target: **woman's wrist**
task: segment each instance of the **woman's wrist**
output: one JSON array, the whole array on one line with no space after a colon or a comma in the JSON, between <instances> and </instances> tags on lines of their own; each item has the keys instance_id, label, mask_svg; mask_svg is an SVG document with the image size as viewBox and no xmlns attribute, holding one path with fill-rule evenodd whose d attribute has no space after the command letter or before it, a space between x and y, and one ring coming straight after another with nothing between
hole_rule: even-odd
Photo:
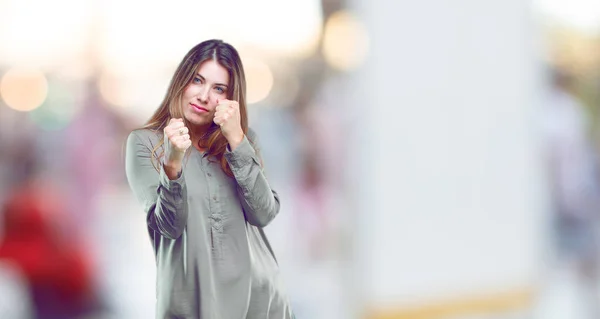
<instances>
[{"instance_id":1,"label":"woman's wrist","mask_svg":"<svg viewBox=\"0 0 600 319\"><path fill-rule=\"evenodd\" d=\"M163 167L165 172L167 176L170 180L174 180L178 178L182 169L182 166L180 161L174 160L168 161L170 160L165 160L163 163Z\"/></svg>"},{"instance_id":2,"label":"woman's wrist","mask_svg":"<svg viewBox=\"0 0 600 319\"><path fill-rule=\"evenodd\" d=\"M228 141L230 150L232 151L236 148L241 144L243 140L245 135L243 135L245 134L241 131L234 135L226 138Z\"/></svg>"}]
</instances>

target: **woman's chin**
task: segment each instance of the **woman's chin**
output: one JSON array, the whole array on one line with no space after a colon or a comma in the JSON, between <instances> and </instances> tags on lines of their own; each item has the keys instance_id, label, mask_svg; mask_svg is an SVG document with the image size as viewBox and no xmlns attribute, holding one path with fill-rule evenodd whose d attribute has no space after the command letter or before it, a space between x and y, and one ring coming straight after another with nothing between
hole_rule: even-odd
<instances>
[{"instance_id":1,"label":"woman's chin","mask_svg":"<svg viewBox=\"0 0 600 319\"><path fill-rule=\"evenodd\" d=\"M199 116L195 114L193 115L186 115L185 117L186 121L192 125L197 126L210 126L210 125L212 122L212 120L208 119L209 118Z\"/></svg>"}]
</instances>

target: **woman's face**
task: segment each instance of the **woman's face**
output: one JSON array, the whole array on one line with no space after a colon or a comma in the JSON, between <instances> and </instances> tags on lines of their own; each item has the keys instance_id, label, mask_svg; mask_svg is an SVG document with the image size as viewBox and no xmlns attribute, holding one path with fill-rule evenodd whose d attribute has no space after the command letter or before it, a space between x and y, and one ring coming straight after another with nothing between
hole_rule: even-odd
<instances>
[{"instance_id":1,"label":"woman's face","mask_svg":"<svg viewBox=\"0 0 600 319\"><path fill-rule=\"evenodd\" d=\"M214 60L208 60L200 64L195 76L185 89L182 98L182 108L185 119L193 125L200 126L209 126L213 120L216 107L218 102L227 98L229 87L228 88L229 78L228 70Z\"/></svg>"}]
</instances>

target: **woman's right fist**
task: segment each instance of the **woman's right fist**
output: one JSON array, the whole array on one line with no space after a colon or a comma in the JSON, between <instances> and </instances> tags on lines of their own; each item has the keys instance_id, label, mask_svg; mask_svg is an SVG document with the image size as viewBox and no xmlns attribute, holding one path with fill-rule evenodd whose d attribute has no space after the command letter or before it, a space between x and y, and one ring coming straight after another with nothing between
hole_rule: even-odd
<instances>
[{"instance_id":1,"label":"woman's right fist","mask_svg":"<svg viewBox=\"0 0 600 319\"><path fill-rule=\"evenodd\" d=\"M191 141L188 128L184 124L183 119L179 118L174 118L169 121L169 124L164 129L165 159L170 163L175 163L180 164L184 156L186 151L191 145Z\"/></svg>"}]
</instances>

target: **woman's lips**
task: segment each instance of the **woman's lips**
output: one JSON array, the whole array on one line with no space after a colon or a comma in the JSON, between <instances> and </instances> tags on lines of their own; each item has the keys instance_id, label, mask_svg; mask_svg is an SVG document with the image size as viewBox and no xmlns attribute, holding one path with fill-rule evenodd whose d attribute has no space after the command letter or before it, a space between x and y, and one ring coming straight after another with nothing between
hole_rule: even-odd
<instances>
[{"instance_id":1,"label":"woman's lips","mask_svg":"<svg viewBox=\"0 0 600 319\"><path fill-rule=\"evenodd\" d=\"M201 112L209 112L208 109L205 108L195 104L191 103L190 104L196 111Z\"/></svg>"}]
</instances>

